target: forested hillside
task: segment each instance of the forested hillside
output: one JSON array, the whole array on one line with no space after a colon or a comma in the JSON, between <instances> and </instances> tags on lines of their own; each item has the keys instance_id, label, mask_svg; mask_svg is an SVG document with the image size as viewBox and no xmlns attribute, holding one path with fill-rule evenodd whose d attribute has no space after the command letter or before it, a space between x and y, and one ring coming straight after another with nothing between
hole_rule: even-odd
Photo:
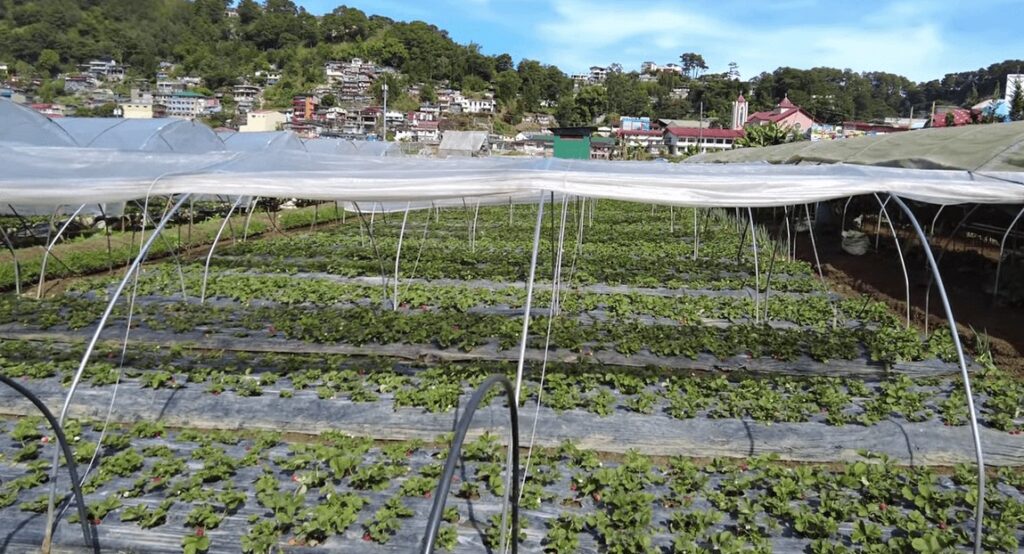
<instances>
[{"instance_id":1,"label":"forested hillside","mask_svg":"<svg viewBox=\"0 0 1024 554\"><path fill-rule=\"evenodd\" d=\"M705 115L727 122L731 102L741 90L751 94L752 108L767 109L785 94L823 121L837 122L849 119L871 119L929 110L932 102L966 105L1000 92L1006 74L1016 72L1024 61L1011 59L982 69L953 74L925 83L915 83L899 75L828 68L799 69L784 67L742 83L727 73L660 74L657 79L643 83L636 72L612 73L602 86L586 86L574 92L571 80L559 68L534 60L514 60L509 54L485 55L478 44L456 44L445 31L425 22L400 22L342 6L321 17L312 15L291 0L242 0L236 5L228 0L0 0L0 63L7 63L12 74L47 80L73 70L78 63L106 55L129 66L129 76L152 80L160 61L176 62L179 73L200 76L211 91L252 76L257 69L280 68L283 79L265 92L270 105L285 105L293 94L305 92L324 80L323 63L328 60L361 57L401 70L405 85L447 83L468 93L493 90L505 119L513 123L524 113L549 109L564 123L582 123L602 114L623 114L678 118L695 116L703 103ZM228 7L236 8L238 17L227 17ZM665 53L668 60L679 54Z\"/></svg>"}]
</instances>

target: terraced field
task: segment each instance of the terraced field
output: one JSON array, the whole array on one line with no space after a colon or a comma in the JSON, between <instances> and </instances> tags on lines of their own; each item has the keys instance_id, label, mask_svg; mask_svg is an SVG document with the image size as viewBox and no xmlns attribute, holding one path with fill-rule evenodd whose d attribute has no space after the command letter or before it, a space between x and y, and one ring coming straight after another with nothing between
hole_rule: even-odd
<instances>
[{"instance_id":1,"label":"terraced field","mask_svg":"<svg viewBox=\"0 0 1024 554\"><path fill-rule=\"evenodd\" d=\"M602 201L557 203L545 208L519 410L522 439L537 446L523 453L522 552L942 552L973 545L976 470L964 396L951 336L945 328L925 337L870 297L837 297L808 264L788 258L789 245L727 212L686 210ZM411 551L420 541L458 410L488 374L516 375L537 207L472 207L370 216L299 235L234 242L198 259L152 264L128 287L138 298L118 303L71 406L68 431L78 463L93 466L85 480L89 512L104 548L150 552ZM0 300L0 367L57 411L117 281L98 276L81 280L58 296L35 300L8 295ZM1024 538L1024 384L999 371L978 344L970 361L989 475L985 497L985 551L1017 552ZM42 543L53 437L28 403L7 389L0 392L0 550L21 551ZM438 543L455 552L482 552L498 543L505 478L507 407L495 390L477 415ZM54 538L60 546L85 547L69 508ZM96 442L110 418L95 464ZM61 493L68 491L66 473L59 474ZM791 240L809 241L793 227Z\"/></svg>"}]
</instances>

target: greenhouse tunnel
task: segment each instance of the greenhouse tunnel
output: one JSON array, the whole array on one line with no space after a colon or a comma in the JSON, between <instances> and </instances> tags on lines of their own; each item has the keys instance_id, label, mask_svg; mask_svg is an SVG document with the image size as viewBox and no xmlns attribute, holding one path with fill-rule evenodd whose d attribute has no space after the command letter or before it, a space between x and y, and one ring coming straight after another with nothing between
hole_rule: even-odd
<instances>
[{"instance_id":1,"label":"greenhouse tunnel","mask_svg":"<svg viewBox=\"0 0 1024 554\"><path fill-rule=\"evenodd\" d=\"M517 267L512 281L487 281L487 286L514 289L516 303L497 302L472 317L503 314L502 336L512 343L487 354L514 369L512 423L531 427L522 479L510 477L519 467L501 477L510 495L527 482L535 438L572 435L575 427L608 425L609 437L629 438L629 427L591 418L558 420L559 414L541 416L541 399L524 387L526 365L547 368L549 357L565 351L552 347L553 325L569 296L578 253L583 247L599 205L621 202L639 225L650 207L652 221L666 222L669 234L692 246L693 260L678 258L666 246L664 256L696 271L701 246L722 259L753 257L752 287L744 284L737 296L754 302L752 322L773 333L768 310L789 297L787 279L773 279L774 263L795 265L796 237L802 234L811 258L807 280L833 312L840 303L828 294L819 258L825 207L839 213L855 196L863 213L882 213L894 239L899 218L903 248L917 240L946 326L952 330L948 362L897 362L890 368L915 378L931 376L936 368L953 375L964 389L954 394L971 430L970 444L948 444L947 430L921 432L939 447L958 448L958 462L975 462L978 495L966 533L976 553L982 551L986 464L1019 468L1024 461L1021 438L980 426L971 384L978 367L965 355L943 279L940 254L933 257L928 227L941 217L934 205L962 220L954 205L982 206L1014 215L1024 202L1024 124L991 125L850 140L834 144L795 144L696 157L683 164L486 158L447 160L405 158L393 144L323 139L301 141L290 133L218 134L200 124L181 121L63 120L57 123L23 113L23 109L0 100L0 130L19 126L18 134L0 132L0 202L45 213L87 205L138 202L158 213L146 211L137 251L132 251L127 269L112 276L99 297L84 296L104 313L74 335L86 345L64 391L58 382L43 398L65 426L73 407L96 402L104 434L117 402L129 343L158 337L147 325L150 287L143 264L182 210L198 196L230 207L222 222L211 228L212 244L201 253L206 270L178 263L167 288L184 292L186 279L200 280L210 313L224 309L225 300L206 295L211 262L244 264L215 279L235 278L274 262L274 253L228 226L237 210L247 230L258 199L311 201L315 210L299 229L355 218L348 242L366 250L365 274L333 276L337 283L358 283L361 306L379 297L384 307L374 317L389 318L427 277L418 276L427 236L444 231L466 243L456 247L477 265L500 262ZM749 422L726 422L657 430L680 441L693 431L690 456L714 449L709 433L735 432L737 441L790 448L783 425L752 428ZM78 543L61 524L68 507L56 449L49 465L47 519L37 521L47 542ZM665 356L638 351L594 354L594 359L616 364L718 370L724 362L709 354ZM515 216L523 220L515 259L488 260L488 225L512 225ZM90 369L102 354L112 360L117 378L109 402L92 390ZM879 365L870 360L835 360L807 364L841 374L876 373ZM429 356L468 360L442 348L423 348L407 343L392 350L411 360ZM215 408L221 399L206 399L180 416L213 419L233 415ZM814 373L798 363L748 357L749 368L789 366L803 376ZM225 351L250 339L189 335ZM230 229L234 259L215 260L214 247ZM370 428L373 417L388 417L367 404L361 417L355 406L344 413ZM312 407L294 423L325 431L325 423ZM487 405L479 417L501 427L508 411ZM499 494L501 537L506 537L507 494ZM596 282L587 286L601 293L619 291L621 284ZM82 483L102 459L98 446L83 472ZM658 297L673 298L670 286L645 284ZM993 232L1005 236L1017 220L1011 216ZM116 348L108 353L101 339L107 326ZM850 440L872 441L867 430L848 433ZM156 392L127 386L142 397L165 398ZM346 354L373 350L354 345L334 350ZM654 316L632 325L669 325ZM165 304L194 305L182 294ZM105 525L91 527L102 541L117 534L103 535ZM737 237L718 246L715 232ZM415 327L403 322L400 333L414 333ZM282 232L277 240L303 242ZM443 418L404 416L425 422ZM513 464L509 448L502 467ZM597 309L594 322L609 317ZM916 444L907 448L913 465ZM526 397L537 400L525 409Z\"/></svg>"}]
</instances>

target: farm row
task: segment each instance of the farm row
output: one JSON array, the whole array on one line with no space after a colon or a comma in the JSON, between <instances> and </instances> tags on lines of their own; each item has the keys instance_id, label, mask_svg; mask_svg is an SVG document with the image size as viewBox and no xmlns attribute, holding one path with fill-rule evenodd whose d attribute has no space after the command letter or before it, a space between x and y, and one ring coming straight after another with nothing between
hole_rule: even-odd
<instances>
[{"instance_id":1,"label":"farm row","mask_svg":"<svg viewBox=\"0 0 1024 554\"><path fill-rule=\"evenodd\" d=\"M541 236L520 418L523 437L536 421L537 441L526 482L523 550L535 552L937 552L970 544L977 495L969 462L973 457L951 335L943 329L925 337L878 301L833 295L810 265L787 258L791 241L810 241L793 220L773 237L732 212L671 209L610 202L568 202L561 230L561 203L547 206ZM102 343L86 368L84 385L72 407L73 432L85 463L116 388L112 435L89 482L89 505L107 544L150 551L269 551L276 545L328 550L407 551L419 540L455 413L488 374L515 375L536 209L532 206L467 207L385 215L368 206L326 230L224 244L213 253L208 277L204 276L205 253L148 266L128 289L139 297L117 304L106 339L122 338L131 316L130 344ZM0 297L0 367L58 408L117 279L95 276L41 301ZM1024 385L991 365L980 343L972 369L983 437L993 468L986 499L986 549L1014 552L1023 537L1021 465ZM16 529L11 544L34 544L41 525L22 525L39 510L52 442L24 404L2 394L9 438L0 450L0 528ZM459 552L479 551L498 536L504 456L499 432L468 445L441 543ZM507 411L492 393L473 434L504 427ZM57 542L74 544L76 527L64 523Z\"/></svg>"},{"instance_id":2,"label":"farm row","mask_svg":"<svg viewBox=\"0 0 1024 554\"><path fill-rule=\"evenodd\" d=\"M846 464L782 466L765 456L746 460L674 458L655 460L633 451L609 460L565 442L560 448L534 450L523 494L522 548L538 552L736 552L805 551L812 552L936 552L969 544L968 524L976 498L970 466L959 466L949 473L897 466L883 456L865 453L863 460ZM88 511L106 548L140 548L153 552L194 550L264 552L280 545L338 547L343 543L360 544L361 552L391 552L418 542L446 452L444 440L385 443L331 432L303 442L287 441L278 433L172 431L158 423L142 422L108 432L101 460L86 486ZM500 532L500 499L504 493L503 450L496 436L485 434L465 445L463 467L454 482L439 541L442 548L464 553L495 546ZM0 465L5 481L0 493L0 519L8 529L46 509L47 461L54 440L36 417L0 423ZM993 475L988 486L985 551L1014 552L1020 541L1024 509L1024 484L1020 472L1004 469ZM67 426L78 462L92 459L99 423L75 420ZM77 542L69 525L60 538Z\"/></svg>"}]
</instances>

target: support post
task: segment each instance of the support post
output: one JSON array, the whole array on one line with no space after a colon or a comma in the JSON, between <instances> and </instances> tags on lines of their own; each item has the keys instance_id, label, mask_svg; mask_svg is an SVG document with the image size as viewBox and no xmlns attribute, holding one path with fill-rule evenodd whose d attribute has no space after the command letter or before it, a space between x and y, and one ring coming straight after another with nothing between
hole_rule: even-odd
<instances>
[{"instance_id":1,"label":"support post","mask_svg":"<svg viewBox=\"0 0 1024 554\"><path fill-rule=\"evenodd\" d=\"M985 488L985 470L982 447L972 391L963 348L956 327L956 323L937 263L925 234L914 214L901 198L895 195L889 195L908 217L923 245L928 264L938 287L938 292L944 308L957 355L963 381L969 415L970 426L974 443L978 475L977 481L978 489L978 497L975 514L975 526L974 549L975 554L981 554L982 550L984 504Z\"/></svg>"},{"instance_id":2,"label":"support post","mask_svg":"<svg viewBox=\"0 0 1024 554\"><path fill-rule=\"evenodd\" d=\"M178 201L164 216L156 227L154 232L142 246L139 253L134 259L112 295L92 337L86 348L81 361L73 377L66 396L57 422L62 425L66 416L72 400L80 382L86 366L117 301L124 290L133 274L140 266L148 251L167 223L171 218L191 195L186 193ZM53 459L53 467L50 477L51 484L50 491L50 498L47 515L46 536L44 540L44 545L48 546L52 539L52 529L54 517L54 504L57 483L56 474L59 467L59 451L55 451Z\"/></svg>"},{"instance_id":3,"label":"support post","mask_svg":"<svg viewBox=\"0 0 1024 554\"><path fill-rule=\"evenodd\" d=\"M208 278L209 268L215 248L224 230L234 211L242 201L243 197L239 196L237 200L233 204L229 210L212 243L205 261L205 263L200 298L200 303L205 303L205 298Z\"/></svg>"}]
</instances>

